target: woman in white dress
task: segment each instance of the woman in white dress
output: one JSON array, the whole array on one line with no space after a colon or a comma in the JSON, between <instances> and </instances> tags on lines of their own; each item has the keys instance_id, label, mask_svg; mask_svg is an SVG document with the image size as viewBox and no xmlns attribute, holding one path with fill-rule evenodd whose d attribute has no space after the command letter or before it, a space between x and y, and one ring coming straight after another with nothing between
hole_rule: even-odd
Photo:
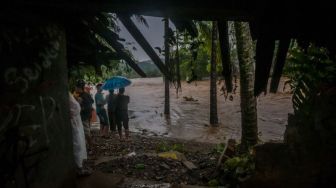
<instances>
[{"instance_id":1,"label":"woman in white dress","mask_svg":"<svg viewBox=\"0 0 336 188\"><path fill-rule=\"evenodd\" d=\"M70 117L72 129L73 141L73 146L74 156L78 174L80 175L84 175L90 173L83 170L83 160L87 159L87 152L86 148L84 130L80 114L81 109L79 104L71 93L69 93L69 95Z\"/></svg>"}]
</instances>

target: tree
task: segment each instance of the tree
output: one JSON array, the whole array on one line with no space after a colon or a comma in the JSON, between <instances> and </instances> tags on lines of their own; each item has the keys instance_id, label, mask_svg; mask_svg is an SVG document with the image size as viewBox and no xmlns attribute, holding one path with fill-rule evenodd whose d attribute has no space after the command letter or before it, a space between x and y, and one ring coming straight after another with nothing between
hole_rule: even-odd
<instances>
[{"instance_id":1,"label":"tree","mask_svg":"<svg viewBox=\"0 0 336 188\"><path fill-rule=\"evenodd\" d=\"M169 19L166 17L164 20L164 38L165 56L165 63L166 67L168 66L169 62L169 57L170 53L168 40L169 24ZM164 99L165 97L164 104L164 113L165 115L169 115L170 113L170 103L169 86L169 80L166 78L164 78L165 88L165 94Z\"/></svg>"},{"instance_id":2,"label":"tree","mask_svg":"<svg viewBox=\"0 0 336 188\"><path fill-rule=\"evenodd\" d=\"M256 99L254 95L254 89L253 85L254 77L253 56L254 58L253 44L249 30L249 26L248 23L236 22L234 23L235 28L237 43L237 50L239 63L240 81L241 110L242 124L242 128L241 147L242 151L247 151L249 147L255 145L258 139L257 116Z\"/></svg>"},{"instance_id":3,"label":"tree","mask_svg":"<svg viewBox=\"0 0 336 188\"><path fill-rule=\"evenodd\" d=\"M217 88L216 84L217 80L216 65L217 67L217 46L218 40L217 38L218 34L217 27L217 23L215 20L212 25L212 45L211 49L210 76L210 124L212 125L216 125L218 124L217 105Z\"/></svg>"},{"instance_id":4,"label":"tree","mask_svg":"<svg viewBox=\"0 0 336 188\"><path fill-rule=\"evenodd\" d=\"M179 34L177 30L176 33L176 46L175 61L176 69L177 85L176 94L178 94L178 92L182 90L181 81L181 75L180 66L179 49Z\"/></svg>"}]
</instances>

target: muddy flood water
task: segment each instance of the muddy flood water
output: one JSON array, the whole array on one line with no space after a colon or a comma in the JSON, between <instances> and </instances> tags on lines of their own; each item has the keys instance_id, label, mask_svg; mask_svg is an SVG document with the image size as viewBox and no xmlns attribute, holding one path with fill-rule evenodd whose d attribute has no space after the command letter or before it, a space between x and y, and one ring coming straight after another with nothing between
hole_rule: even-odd
<instances>
[{"instance_id":1,"label":"muddy flood water","mask_svg":"<svg viewBox=\"0 0 336 188\"><path fill-rule=\"evenodd\" d=\"M209 89L210 81L199 81L189 84L185 82L182 83L182 92L177 96L175 88L171 85L170 94L170 105L171 113L170 118L166 118L163 114L164 94L164 86L162 78L140 78L136 79L132 79L132 85L126 88L126 94L130 96L129 112L130 122L130 131L150 135L168 137L201 142L219 143L231 138L239 140L241 133L241 115L240 110L239 85L237 89L237 93L233 95L233 100L225 100L220 90L221 84L218 85L217 93L219 126L213 127L209 125L209 113L210 93ZM291 95L280 91L276 94L261 95L258 99L257 110L258 108L258 130L261 141L282 141L288 114L293 111L291 99ZM195 101L187 101L183 96L192 97ZM279 88L284 87L281 83Z\"/></svg>"}]
</instances>

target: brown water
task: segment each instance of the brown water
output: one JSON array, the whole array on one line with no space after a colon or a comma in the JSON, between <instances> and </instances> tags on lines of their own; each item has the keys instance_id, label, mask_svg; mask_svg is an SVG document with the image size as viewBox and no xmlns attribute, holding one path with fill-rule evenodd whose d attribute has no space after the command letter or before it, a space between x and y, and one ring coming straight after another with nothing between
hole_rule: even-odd
<instances>
[{"instance_id":1,"label":"brown water","mask_svg":"<svg viewBox=\"0 0 336 188\"><path fill-rule=\"evenodd\" d=\"M132 85L126 88L126 94L130 96L129 112L130 116L130 130L134 132L145 132L149 134L175 138L205 142L217 143L222 142L229 138L240 139L241 131L241 118L239 94L233 95L233 101L225 100L223 95L220 95L218 87L218 109L219 127L213 127L209 126L209 81L198 81L197 85L193 84L182 83L182 92L177 96L174 87L171 87L170 97L171 103L170 102L171 113L170 118L166 118L163 114L164 92L164 86L162 78L141 78L132 80ZM279 140L283 140L283 135L287 121L287 116L292 110L291 95L284 93L276 93L258 97L258 125L261 141ZM196 101L186 101L183 96L193 97Z\"/></svg>"}]
</instances>

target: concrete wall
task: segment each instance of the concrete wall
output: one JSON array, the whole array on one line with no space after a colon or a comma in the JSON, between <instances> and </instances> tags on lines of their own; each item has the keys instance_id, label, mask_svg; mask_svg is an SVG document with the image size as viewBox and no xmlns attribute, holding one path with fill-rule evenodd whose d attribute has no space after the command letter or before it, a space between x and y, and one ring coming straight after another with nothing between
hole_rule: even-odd
<instances>
[{"instance_id":1,"label":"concrete wall","mask_svg":"<svg viewBox=\"0 0 336 188\"><path fill-rule=\"evenodd\" d=\"M0 60L1 64L0 73L0 84L2 88L0 94L0 183L1 187L14 187L15 185L19 187L46 187L50 188L67 187L73 187L75 178L72 148L72 140L71 127L69 119L68 94L68 85L66 57L66 41L64 28L55 24L40 24L20 25L20 23L2 25L0 28Z\"/></svg>"}]
</instances>

